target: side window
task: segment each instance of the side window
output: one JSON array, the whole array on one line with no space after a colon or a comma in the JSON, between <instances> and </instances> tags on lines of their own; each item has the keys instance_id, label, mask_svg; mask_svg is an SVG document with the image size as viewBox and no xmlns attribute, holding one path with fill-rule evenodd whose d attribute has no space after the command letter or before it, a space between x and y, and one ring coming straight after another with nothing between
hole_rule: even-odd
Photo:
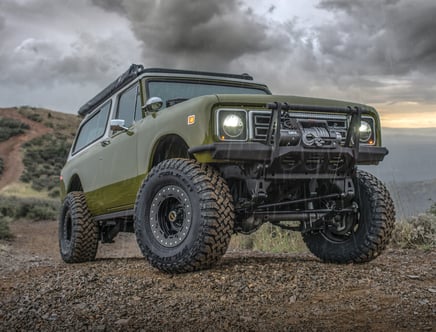
<instances>
[{"instance_id":1,"label":"side window","mask_svg":"<svg viewBox=\"0 0 436 332\"><path fill-rule=\"evenodd\" d=\"M80 129L76 140L74 146L73 150L73 154L81 150L87 146L101 138L104 135L108 119L111 103L110 101L102 107L83 124Z\"/></svg>"},{"instance_id":2,"label":"side window","mask_svg":"<svg viewBox=\"0 0 436 332\"><path fill-rule=\"evenodd\" d=\"M125 120L125 126L130 127L133 123L134 120L138 120L142 118L141 107L140 95L138 92L138 85L134 85L134 86L127 90L120 96L118 104L118 108L116 116L117 119L121 119Z\"/></svg>"}]
</instances>

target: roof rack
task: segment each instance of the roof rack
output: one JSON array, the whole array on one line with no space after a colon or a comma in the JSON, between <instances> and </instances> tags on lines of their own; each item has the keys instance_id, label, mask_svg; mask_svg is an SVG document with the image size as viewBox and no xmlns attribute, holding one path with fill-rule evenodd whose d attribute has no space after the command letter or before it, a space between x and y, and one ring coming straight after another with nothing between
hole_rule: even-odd
<instances>
[{"instance_id":1,"label":"roof rack","mask_svg":"<svg viewBox=\"0 0 436 332\"><path fill-rule=\"evenodd\" d=\"M204 71L182 70L177 69L155 68L147 68L142 71L142 73L162 73L175 74L198 75L218 77L221 77L237 79L248 80L252 81L253 77L250 75L246 73L240 74L235 74L221 73Z\"/></svg>"},{"instance_id":2,"label":"roof rack","mask_svg":"<svg viewBox=\"0 0 436 332\"><path fill-rule=\"evenodd\" d=\"M130 82L134 80L144 69L143 65L132 64L127 71L126 71L94 97L81 107L78 112L79 115L84 116L92 111L95 106L96 106L112 95L112 94L126 85Z\"/></svg>"},{"instance_id":3,"label":"roof rack","mask_svg":"<svg viewBox=\"0 0 436 332\"><path fill-rule=\"evenodd\" d=\"M146 73L161 73L174 74L197 75L228 78L246 80L252 81L253 77L246 73L238 75L238 74L217 73L215 72L197 71L173 69L159 68L144 68L144 65L132 64L127 71L126 71L94 97L82 106L78 111L79 116L84 116L91 112L95 107L109 97L114 93L135 79L141 74Z\"/></svg>"}]
</instances>

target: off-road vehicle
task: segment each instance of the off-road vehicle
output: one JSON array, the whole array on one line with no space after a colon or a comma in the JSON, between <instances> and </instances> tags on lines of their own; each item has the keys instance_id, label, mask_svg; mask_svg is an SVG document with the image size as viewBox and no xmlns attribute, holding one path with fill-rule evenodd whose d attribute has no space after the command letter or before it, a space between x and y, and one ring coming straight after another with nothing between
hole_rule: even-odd
<instances>
[{"instance_id":1,"label":"off-road vehicle","mask_svg":"<svg viewBox=\"0 0 436 332\"><path fill-rule=\"evenodd\" d=\"M378 164L388 152L381 144L379 116L374 108L357 103L290 96L272 95L267 86L254 82L252 76L154 68L132 65L126 72L78 110L83 118L61 177L62 206L59 225L60 252L63 260L70 263L86 261L95 259L98 243L110 243L120 231L135 232L138 244L143 254L153 266L170 273L193 271L210 267L225 253L232 233L250 234L267 222L291 231L300 231L310 251L323 261L341 263L370 261L384 249L392 232L395 218L394 207L388 191L378 179L356 166Z\"/></svg>"}]
</instances>

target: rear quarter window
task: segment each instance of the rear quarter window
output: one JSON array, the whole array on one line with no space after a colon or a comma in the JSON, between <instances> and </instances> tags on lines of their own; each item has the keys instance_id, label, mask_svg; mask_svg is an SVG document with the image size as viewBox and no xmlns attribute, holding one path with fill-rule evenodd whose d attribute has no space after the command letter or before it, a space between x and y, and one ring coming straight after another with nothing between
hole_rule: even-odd
<instances>
[{"instance_id":1,"label":"rear quarter window","mask_svg":"<svg viewBox=\"0 0 436 332\"><path fill-rule=\"evenodd\" d=\"M76 153L98 140L104 135L107 123L109 117L109 113L111 105L110 101L103 106L94 114L80 127L73 149L72 154Z\"/></svg>"}]
</instances>

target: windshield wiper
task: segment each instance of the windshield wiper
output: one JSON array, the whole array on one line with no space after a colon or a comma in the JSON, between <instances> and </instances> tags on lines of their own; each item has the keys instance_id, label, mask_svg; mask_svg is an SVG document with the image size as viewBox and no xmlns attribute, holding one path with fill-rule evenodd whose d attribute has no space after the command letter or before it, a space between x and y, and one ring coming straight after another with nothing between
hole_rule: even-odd
<instances>
[{"instance_id":1,"label":"windshield wiper","mask_svg":"<svg viewBox=\"0 0 436 332\"><path fill-rule=\"evenodd\" d=\"M190 98L173 98L175 99L170 99L166 101L166 107L170 107L182 102L183 102L189 99Z\"/></svg>"}]
</instances>

